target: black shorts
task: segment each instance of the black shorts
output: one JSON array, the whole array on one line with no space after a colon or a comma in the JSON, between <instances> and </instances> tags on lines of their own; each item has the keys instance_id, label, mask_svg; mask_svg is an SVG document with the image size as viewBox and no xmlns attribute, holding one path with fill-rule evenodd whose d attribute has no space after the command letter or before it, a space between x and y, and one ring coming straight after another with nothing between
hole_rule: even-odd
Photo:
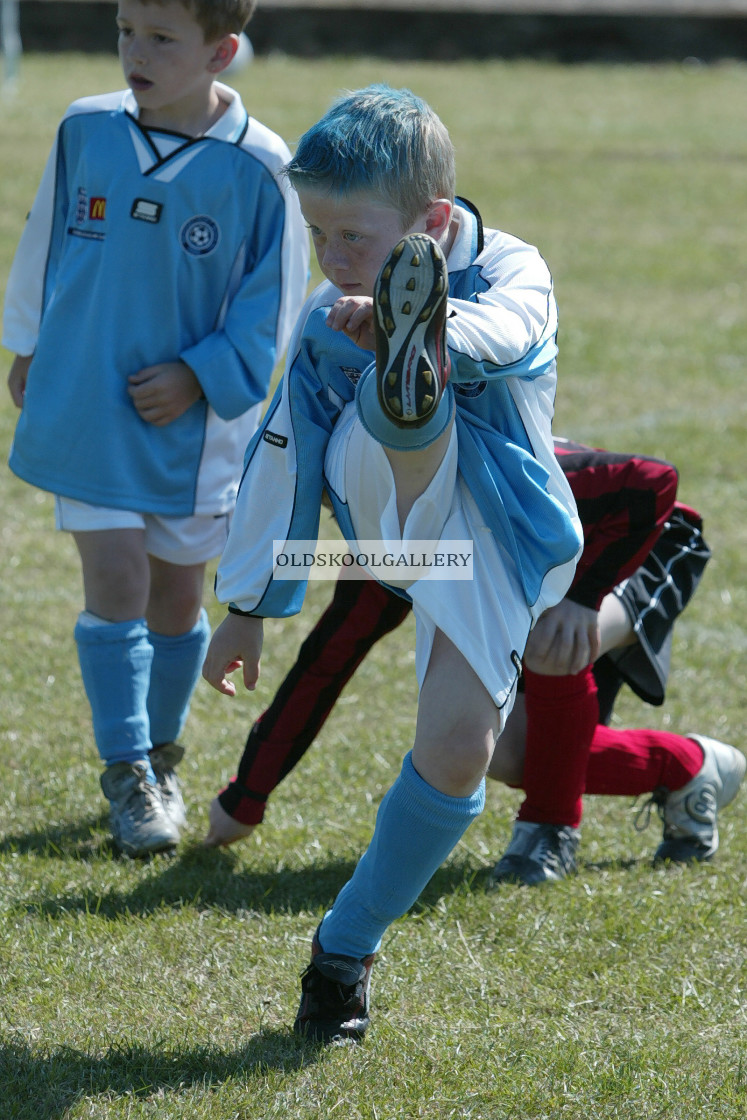
<instances>
[{"instance_id":1,"label":"black shorts","mask_svg":"<svg viewBox=\"0 0 747 1120\"><path fill-rule=\"evenodd\" d=\"M634 575L613 590L627 612L638 639L633 645L612 651L596 663L595 670L600 688L600 713L603 723L609 717L611 705L605 702L607 679L611 685L615 675L646 702L657 706L663 704L670 667L673 625L695 591L711 554L702 533L702 520L695 511L685 506L677 505L650 554Z\"/></svg>"}]
</instances>

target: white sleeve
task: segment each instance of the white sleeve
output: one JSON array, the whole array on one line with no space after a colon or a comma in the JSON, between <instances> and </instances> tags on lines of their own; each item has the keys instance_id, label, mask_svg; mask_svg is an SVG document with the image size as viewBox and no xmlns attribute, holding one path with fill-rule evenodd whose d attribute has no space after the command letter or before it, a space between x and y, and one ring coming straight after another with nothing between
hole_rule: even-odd
<instances>
[{"instance_id":1,"label":"white sleeve","mask_svg":"<svg viewBox=\"0 0 747 1120\"><path fill-rule=\"evenodd\" d=\"M487 286L485 290L478 290L475 301L449 299L450 317L447 322L449 348L476 361L486 361L501 367L509 366L523 359L532 349L557 330L557 315L550 272L545 262L536 249L516 239L505 237L490 244L480 259L480 274Z\"/></svg>"},{"instance_id":2,"label":"white sleeve","mask_svg":"<svg viewBox=\"0 0 747 1120\"><path fill-rule=\"evenodd\" d=\"M2 344L12 353L28 356L34 352L38 336L43 299L45 273L54 216L59 136L58 130L10 269L6 290L3 320ZM116 109L128 91L119 91L113 93L80 98L69 105L63 119L95 109Z\"/></svg>"},{"instance_id":3,"label":"white sleeve","mask_svg":"<svg viewBox=\"0 0 747 1120\"><path fill-rule=\"evenodd\" d=\"M2 343L13 354L30 355L35 351L41 315L45 272L52 226L57 158L57 139L56 139L44 170L40 184L15 254L8 278L5 300Z\"/></svg>"}]
</instances>

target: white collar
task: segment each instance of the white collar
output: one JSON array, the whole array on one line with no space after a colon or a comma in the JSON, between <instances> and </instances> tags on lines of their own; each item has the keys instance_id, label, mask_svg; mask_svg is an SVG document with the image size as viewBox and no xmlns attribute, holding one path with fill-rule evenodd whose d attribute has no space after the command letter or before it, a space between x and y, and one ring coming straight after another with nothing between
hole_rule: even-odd
<instances>
[{"instance_id":1,"label":"white collar","mask_svg":"<svg viewBox=\"0 0 747 1120\"><path fill-rule=\"evenodd\" d=\"M215 88L222 101L227 102L227 108L218 120L204 135L208 137L233 142L242 134L246 127L248 116L240 97L236 90L219 82L215 82ZM121 108L135 118L139 119L139 107L133 93L129 88L122 92Z\"/></svg>"}]
</instances>

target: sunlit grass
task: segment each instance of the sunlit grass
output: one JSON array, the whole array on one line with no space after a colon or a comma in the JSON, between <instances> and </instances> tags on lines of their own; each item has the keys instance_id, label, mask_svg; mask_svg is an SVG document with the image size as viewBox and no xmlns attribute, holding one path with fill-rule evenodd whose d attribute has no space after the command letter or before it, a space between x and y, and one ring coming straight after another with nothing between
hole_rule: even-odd
<instances>
[{"instance_id":1,"label":"sunlit grass","mask_svg":"<svg viewBox=\"0 0 747 1120\"><path fill-rule=\"evenodd\" d=\"M652 870L659 825L638 834L625 799L587 799L580 875L554 890L485 892L485 876L507 841L518 794L492 785L487 808L410 914L391 928L374 971L374 1024L364 1048L317 1052L298 1045L289 1031L311 933L368 840L377 806L411 741L415 704L411 621L382 642L352 680L317 743L272 799L264 826L241 849L200 851L211 796L234 771L249 724L271 697L331 590L315 584L300 618L270 623L258 693L229 702L199 685L185 739L189 751L182 770L190 824L178 856L142 864L116 859L109 846L99 772L71 633L82 593L74 548L52 530L52 502L6 472L0 474L3 635L0 657L0 1114L1 1120L325 1118L523 1120L742 1120L747 1110L746 801L738 801L722 816L722 849L711 867ZM379 80L412 87L434 103L455 137L461 191L479 205L486 220L538 244L553 268L561 314L557 431L617 450L637 450L675 461L681 472L681 497L702 510L714 558L676 634L673 672L666 708L652 710L623 695L616 718L627 723L709 733L744 747L747 712L744 559L747 543L745 352L747 136L743 130L747 67L561 67L528 63L392 64L367 59L310 62L275 57L257 60L237 81L250 111L293 142L340 90ZM59 117L72 98L120 85L115 58L46 55L24 59L18 98L5 106L0 146L0 286L4 279ZM16 414L7 398L0 407L0 444L7 453ZM223 615L207 583L206 600L214 623Z\"/></svg>"}]
</instances>

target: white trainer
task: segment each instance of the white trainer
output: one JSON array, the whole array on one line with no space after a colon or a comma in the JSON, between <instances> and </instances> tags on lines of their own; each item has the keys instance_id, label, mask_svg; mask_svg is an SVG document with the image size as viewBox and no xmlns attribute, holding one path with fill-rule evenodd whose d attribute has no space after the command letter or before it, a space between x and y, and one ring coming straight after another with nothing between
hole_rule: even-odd
<instances>
[{"instance_id":1,"label":"white trainer","mask_svg":"<svg viewBox=\"0 0 747 1120\"><path fill-rule=\"evenodd\" d=\"M681 789L668 793L658 807L664 824L663 839L654 856L654 863L667 861L684 863L711 859L719 847L719 836L717 822L718 812L734 799L744 778L747 762L744 755L732 746L704 736L692 734L688 736L702 747L704 758L701 770Z\"/></svg>"}]
</instances>

